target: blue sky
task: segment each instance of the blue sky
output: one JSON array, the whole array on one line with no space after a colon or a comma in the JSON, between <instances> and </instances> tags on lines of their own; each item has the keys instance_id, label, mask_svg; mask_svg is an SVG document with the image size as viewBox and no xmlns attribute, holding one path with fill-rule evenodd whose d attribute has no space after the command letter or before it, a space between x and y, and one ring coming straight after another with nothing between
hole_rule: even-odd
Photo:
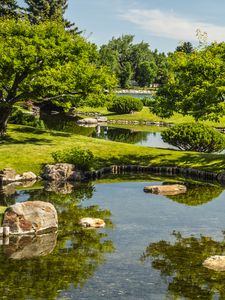
<instances>
[{"instance_id":1,"label":"blue sky","mask_svg":"<svg viewBox=\"0 0 225 300\"><path fill-rule=\"evenodd\" d=\"M196 34L196 30L199 29L203 32L207 32L209 42L216 40L217 41L225 40L225 20L224 16L225 10L225 0L69 0L69 7L66 16L69 20L74 21L79 28L84 31L83 35L91 41L99 45L107 43L113 36L118 37L124 34L131 34L135 35L135 42L139 42L143 40L149 43L151 48L166 52L174 50L180 41L190 41L194 44L197 44Z\"/></svg>"}]
</instances>

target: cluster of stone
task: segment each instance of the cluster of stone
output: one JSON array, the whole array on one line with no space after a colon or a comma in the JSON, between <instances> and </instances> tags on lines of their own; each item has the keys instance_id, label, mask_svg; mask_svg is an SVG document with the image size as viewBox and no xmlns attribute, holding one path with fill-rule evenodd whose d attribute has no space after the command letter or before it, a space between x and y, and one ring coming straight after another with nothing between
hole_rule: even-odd
<instances>
[{"instance_id":1,"label":"cluster of stone","mask_svg":"<svg viewBox=\"0 0 225 300\"><path fill-rule=\"evenodd\" d=\"M31 181L39 179L37 178L39 177L32 172L25 172L21 174L17 174L17 173L14 169L10 168L6 168L0 171L0 184L4 184L13 182L18 181Z\"/></svg>"}]
</instances>

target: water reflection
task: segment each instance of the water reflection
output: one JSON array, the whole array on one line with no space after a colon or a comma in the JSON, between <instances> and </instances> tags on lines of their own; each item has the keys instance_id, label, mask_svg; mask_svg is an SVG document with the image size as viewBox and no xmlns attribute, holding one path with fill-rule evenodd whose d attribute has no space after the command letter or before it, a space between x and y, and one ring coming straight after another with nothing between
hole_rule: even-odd
<instances>
[{"instance_id":1,"label":"water reflection","mask_svg":"<svg viewBox=\"0 0 225 300\"><path fill-rule=\"evenodd\" d=\"M210 237L204 236L196 237L192 236L186 237L182 236L180 232L174 232L173 235L175 239L174 243L163 240L155 243L150 243L140 258L143 263L150 261L153 268L159 270L162 277L165 278L168 283L167 289L169 298L172 299L208 299L225 299L225 272L216 272L203 267L202 262L208 257L212 255L220 255L224 254L225 244L225 235L221 241L214 240Z\"/></svg>"},{"instance_id":2,"label":"water reflection","mask_svg":"<svg viewBox=\"0 0 225 300\"><path fill-rule=\"evenodd\" d=\"M91 126L80 126L76 124L78 117L69 117L62 113L50 116L46 114L42 113L41 117L44 122L46 129L61 131L69 133L73 133L86 136L98 138L120 142L140 145L150 147L168 148L173 149L178 149L164 142L161 137L161 133L152 128L148 125L148 131L144 131L136 130L135 125L130 129L99 124L100 125L95 124Z\"/></svg>"},{"instance_id":3,"label":"water reflection","mask_svg":"<svg viewBox=\"0 0 225 300\"><path fill-rule=\"evenodd\" d=\"M201 205L205 203L209 202L218 197L222 193L224 189L222 186L218 185L217 185L204 184L193 187L188 187L186 193L177 195L173 195L165 196L168 198L176 202L190 206L194 206Z\"/></svg>"},{"instance_id":4,"label":"water reflection","mask_svg":"<svg viewBox=\"0 0 225 300\"><path fill-rule=\"evenodd\" d=\"M30 235L24 236L10 236L9 241L9 243L3 247L4 254L9 258L18 260L42 256L45 256L51 253L54 249L56 245L57 237L57 233L55 232L51 232L51 233L40 235L34 236Z\"/></svg>"},{"instance_id":5,"label":"water reflection","mask_svg":"<svg viewBox=\"0 0 225 300\"><path fill-rule=\"evenodd\" d=\"M78 225L80 218L88 216L93 217L98 217L104 219L109 227L112 226L111 218L111 214L109 210L102 210L96 205L82 207L81 201L91 197L94 189L92 184L78 186L76 185L72 188L67 186L46 186L46 190L42 189L23 191L22 196L29 195L29 201L36 200L36 199L53 203L57 210L59 221L59 228L56 244L56 235L49 236L47 235L35 237L10 237L9 245L0 246L0 294L3 299L55 299L61 290L66 289L73 285L74 287L83 286L87 280L93 275L98 266L105 262L105 254L113 251L114 247L111 240L107 239L107 235L104 230L86 230ZM16 201L21 192L17 191L11 194L12 198L11 202Z\"/></svg>"}]
</instances>

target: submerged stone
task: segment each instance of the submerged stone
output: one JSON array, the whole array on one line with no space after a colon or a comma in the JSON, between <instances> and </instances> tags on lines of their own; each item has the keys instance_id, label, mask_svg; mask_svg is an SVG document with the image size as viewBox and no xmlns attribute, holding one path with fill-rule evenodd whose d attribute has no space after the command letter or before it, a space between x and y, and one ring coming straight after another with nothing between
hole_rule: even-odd
<instances>
[{"instance_id":1,"label":"submerged stone","mask_svg":"<svg viewBox=\"0 0 225 300\"><path fill-rule=\"evenodd\" d=\"M203 262L203 266L209 269L211 269L217 271L225 271L225 256L219 255L214 255L216 256L212 256L208 258Z\"/></svg>"},{"instance_id":2,"label":"submerged stone","mask_svg":"<svg viewBox=\"0 0 225 300\"><path fill-rule=\"evenodd\" d=\"M174 195L184 193L187 191L187 187L184 185L176 184L172 184L174 185L168 185L150 186L145 186L144 189L145 192L150 193L165 195Z\"/></svg>"},{"instance_id":3,"label":"submerged stone","mask_svg":"<svg viewBox=\"0 0 225 300\"><path fill-rule=\"evenodd\" d=\"M88 217L84 218L80 219L80 220L79 224L83 227L96 228L102 228L106 225L105 224L104 220L97 218L93 218Z\"/></svg>"}]
</instances>

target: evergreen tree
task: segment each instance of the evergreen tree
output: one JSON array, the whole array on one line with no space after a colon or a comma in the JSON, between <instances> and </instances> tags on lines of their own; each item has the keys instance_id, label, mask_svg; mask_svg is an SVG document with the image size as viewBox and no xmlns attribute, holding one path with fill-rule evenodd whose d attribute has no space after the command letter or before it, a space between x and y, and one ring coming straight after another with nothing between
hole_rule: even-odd
<instances>
[{"instance_id":1,"label":"evergreen tree","mask_svg":"<svg viewBox=\"0 0 225 300\"><path fill-rule=\"evenodd\" d=\"M19 8L17 4L16 0L0 0L0 17L16 17L18 14L18 8Z\"/></svg>"},{"instance_id":2,"label":"evergreen tree","mask_svg":"<svg viewBox=\"0 0 225 300\"><path fill-rule=\"evenodd\" d=\"M34 24L44 21L49 20L54 20L54 21L58 20L64 22L66 28L71 28L74 24L64 18L64 14L66 10L68 7L68 0L25 0L25 2L28 6L26 10L27 10L31 23ZM76 32L78 31L77 27L73 29Z\"/></svg>"}]
</instances>

